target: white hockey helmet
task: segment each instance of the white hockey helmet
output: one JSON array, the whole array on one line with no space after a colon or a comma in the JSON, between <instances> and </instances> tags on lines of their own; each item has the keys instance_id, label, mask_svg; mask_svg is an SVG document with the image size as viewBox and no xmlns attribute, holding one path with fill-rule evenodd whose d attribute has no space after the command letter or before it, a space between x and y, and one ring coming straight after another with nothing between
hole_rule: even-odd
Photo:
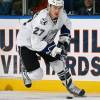
<instances>
[{"instance_id":1,"label":"white hockey helmet","mask_svg":"<svg viewBox=\"0 0 100 100\"><path fill-rule=\"evenodd\" d=\"M64 6L64 0L48 0L48 4L51 5L49 4L56 6Z\"/></svg>"}]
</instances>

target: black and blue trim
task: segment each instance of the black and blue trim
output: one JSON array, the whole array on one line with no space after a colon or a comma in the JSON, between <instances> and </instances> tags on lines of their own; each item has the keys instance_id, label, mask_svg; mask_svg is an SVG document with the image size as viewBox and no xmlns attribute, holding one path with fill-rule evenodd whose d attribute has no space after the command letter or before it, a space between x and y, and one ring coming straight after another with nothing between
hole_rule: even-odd
<instances>
[{"instance_id":1,"label":"black and blue trim","mask_svg":"<svg viewBox=\"0 0 100 100\"><path fill-rule=\"evenodd\" d=\"M53 41L52 43L48 44L42 51L43 53L48 54L50 55L52 51L56 45Z\"/></svg>"}]
</instances>

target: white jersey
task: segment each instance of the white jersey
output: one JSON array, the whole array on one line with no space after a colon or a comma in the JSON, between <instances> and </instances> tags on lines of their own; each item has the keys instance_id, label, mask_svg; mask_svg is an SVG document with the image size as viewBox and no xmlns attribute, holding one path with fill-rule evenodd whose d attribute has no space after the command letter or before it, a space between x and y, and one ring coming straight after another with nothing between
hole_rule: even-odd
<instances>
[{"instance_id":1,"label":"white jersey","mask_svg":"<svg viewBox=\"0 0 100 100\"><path fill-rule=\"evenodd\" d=\"M37 51L42 51L47 45L48 44L54 41L54 39L57 33L61 28L64 24L70 31L71 27L71 23L68 17L67 18L67 14L63 11L59 14L61 15L59 16L56 24L52 21L48 13L48 10L46 9L41 10L38 14L38 15L33 16L33 19L30 21L29 21L25 24L23 26L20 30L17 37L17 46L22 46L20 47L24 46L32 50Z\"/></svg>"}]
</instances>

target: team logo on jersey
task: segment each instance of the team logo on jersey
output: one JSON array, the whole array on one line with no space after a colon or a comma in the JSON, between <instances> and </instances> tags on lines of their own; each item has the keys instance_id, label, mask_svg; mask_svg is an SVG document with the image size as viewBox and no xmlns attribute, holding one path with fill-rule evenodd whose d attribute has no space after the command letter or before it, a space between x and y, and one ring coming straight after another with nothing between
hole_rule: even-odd
<instances>
[{"instance_id":1,"label":"team logo on jersey","mask_svg":"<svg viewBox=\"0 0 100 100\"><path fill-rule=\"evenodd\" d=\"M42 25L46 25L47 23L48 22L46 18L42 18L40 22Z\"/></svg>"}]
</instances>

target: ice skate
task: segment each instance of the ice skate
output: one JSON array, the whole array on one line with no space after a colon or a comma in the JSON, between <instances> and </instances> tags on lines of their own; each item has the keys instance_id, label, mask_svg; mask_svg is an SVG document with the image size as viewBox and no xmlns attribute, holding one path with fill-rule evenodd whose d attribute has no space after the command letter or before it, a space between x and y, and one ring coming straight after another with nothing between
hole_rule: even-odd
<instances>
[{"instance_id":1,"label":"ice skate","mask_svg":"<svg viewBox=\"0 0 100 100\"><path fill-rule=\"evenodd\" d=\"M31 80L27 74L27 72L25 68L22 68L22 75L24 83L24 85L28 88L29 88L33 85L32 84Z\"/></svg>"},{"instance_id":2,"label":"ice skate","mask_svg":"<svg viewBox=\"0 0 100 100\"><path fill-rule=\"evenodd\" d=\"M70 87L68 83L67 87L68 91L75 96L84 96L85 94L85 90L84 89L80 89L71 82Z\"/></svg>"}]
</instances>

